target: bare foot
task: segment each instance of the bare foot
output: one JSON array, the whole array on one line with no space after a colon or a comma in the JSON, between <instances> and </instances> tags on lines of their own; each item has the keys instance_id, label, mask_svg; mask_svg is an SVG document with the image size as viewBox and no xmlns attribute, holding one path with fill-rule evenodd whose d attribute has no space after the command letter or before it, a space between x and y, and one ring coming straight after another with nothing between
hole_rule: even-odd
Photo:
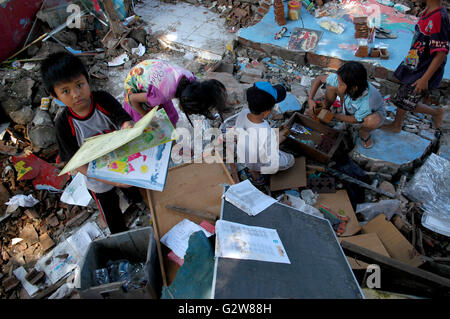
<instances>
[{"instance_id":1,"label":"bare foot","mask_svg":"<svg viewBox=\"0 0 450 319\"><path fill-rule=\"evenodd\" d=\"M392 124L386 124L382 126L381 129L389 131L396 133L402 132L401 131L401 127L396 126Z\"/></svg>"},{"instance_id":2,"label":"bare foot","mask_svg":"<svg viewBox=\"0 0 450 319\"><path fill-rule=\"evenodd\" d=\"M439 113L436 115L432 117L434 126L437 130L438 129L441 127L443 119L444 113L445 115L445 110L440 108L438 109L437 109Z\"/></svg>"}]
</instances>

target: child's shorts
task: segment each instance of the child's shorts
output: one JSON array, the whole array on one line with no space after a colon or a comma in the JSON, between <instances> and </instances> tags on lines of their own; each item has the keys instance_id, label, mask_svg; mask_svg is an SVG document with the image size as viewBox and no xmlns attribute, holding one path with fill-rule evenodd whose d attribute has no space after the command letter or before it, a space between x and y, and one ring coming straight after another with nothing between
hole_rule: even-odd
<instances>
[{"instance_id":1,"label":"child's shorts","mask_svg":"<svg viewBox=\"0 0 450 319\"><path fill-rule=\"evenodd\" d=\"M425 94L425 90L420 93L414 93L414 87L409 84L403 84L390 100L396 106L401 108L406 111L414 111L418 103L423 97Z\"/></svg>"}]
</instances>

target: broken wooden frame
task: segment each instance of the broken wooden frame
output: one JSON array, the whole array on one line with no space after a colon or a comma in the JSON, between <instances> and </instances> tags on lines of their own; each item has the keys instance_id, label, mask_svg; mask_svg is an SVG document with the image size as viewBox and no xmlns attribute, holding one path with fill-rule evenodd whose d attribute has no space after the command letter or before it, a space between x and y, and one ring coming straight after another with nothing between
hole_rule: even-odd
<instances>
[{"instance_id":1,"label":"broken wooden frame","mask_svg":"<svg viewBox=\"0 0 450 319\"><path fill-rule=\"evenodd\" d=\"M379 254L367 249L345 241L340 244L346 256L356 258L364 262L371 264L376 264L380 267L381 273L381 289L386 290L385 284L389 285L390 290L394 289L404 293L415 294L422 297L450 297L450 279L445 278L424 270L414 267L402 262Z\"/></svg>"}]
</instances>

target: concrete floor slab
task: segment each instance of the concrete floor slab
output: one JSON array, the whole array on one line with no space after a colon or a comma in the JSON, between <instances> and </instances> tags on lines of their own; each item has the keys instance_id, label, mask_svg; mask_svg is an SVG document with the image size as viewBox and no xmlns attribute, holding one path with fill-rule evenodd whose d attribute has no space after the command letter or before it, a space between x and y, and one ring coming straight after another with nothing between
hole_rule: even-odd
<instances>
[{"instance_id":1,"label":"concrete floor slab","mask_svg":"<svg viewBox=\"0 0 450 319\"><path fill-rule=\"evenodd\" d=\"M241 38L256 43L273 45L286 49L289 42L289 36L295 28L303 28L324 31L314 53L319 55L337 58L345 61L349 61L353 60L367 62L378 65L392 71L396 69L406 56L409 50L414 30L414 26L417 20L416 17L395 12L393 8L381 5L375 0L367 0L362 6L359 0L343 0L340 8L342 9L333 20L342 24L345 28L343 33L339 34L334 33L323 28L319 25L318 20L303 7L301 9L301 14L302 20L298 20L294 21L288 20L285 26L288 30L283 38L276 40L274 37L276 33L280 31L282 27L275 22L273 6L260 22L255 25L245 28L240 29L237 35ZM370 16L371 12L375 12L379 12L381 27L392 30L397 36L397 39L379 39L375 38L374 42L371 46L384 44L388 46L390 58L386 60L370 58L359 58L354 55L357 49L358 42L354 37L355 31L352 16L366 15ZM444 79L450 79L450 63L447 63L444 75ZM285 14L287 11L287 1L285 4Z\"/></svg>"},{"instance_id":2,"label":"concrete floor slab","mask_svg":"<svg viewBox=\"0 0 450 319\"><path fill-rule=\"evenodd\" d=\"M361 158L371 161L379 161L393 164L399 167L412 164L414 161L419 160L428 150L432 142L419 136L402 130L400 133L394 133L384 130L379 129L372 132L371 135L375 145L371 149L366 149L361 146L361 142L358 140L354 149L352 152L354 157Z\"/></svg>"},{"instance_id":3,"label":"concrete floor slab","mask_svg":"<svg viewBox=\"0 0 450 319\"><path fill-rule=\"evenodd\" d=\"M170 4L161 2L157 0L146 0L142 3L136 5L135 12L143 18L148 24L153 33L160 31L159 40L161 44L172 49L184 52L192 52L199 57L208 60L220 60L227 49L227 45L231 43L235 38L235 34L227 32L225 25L225 19L220 18L218 14L209 11L203 7L198 7L185 3Z\"/></svg>"}]
</instances>

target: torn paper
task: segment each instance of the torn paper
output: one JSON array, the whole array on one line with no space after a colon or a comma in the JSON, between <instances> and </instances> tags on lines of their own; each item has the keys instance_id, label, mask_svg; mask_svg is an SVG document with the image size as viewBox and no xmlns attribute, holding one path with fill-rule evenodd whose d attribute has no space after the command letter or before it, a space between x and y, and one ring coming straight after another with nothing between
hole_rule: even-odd
<instances>
[{"instance_id":1,"label":"torn paper","mask_svg":"<svg viewBox=\"0 0 450 319\"><path fill-rule=\"evenodd\" d=\"M75 177L64 191L61 197L61 201L71 205L88 206L91 200L91 196L87 188L86 183L86 179L84 175L78 172Z\"/></svg>"}]
</instances>

